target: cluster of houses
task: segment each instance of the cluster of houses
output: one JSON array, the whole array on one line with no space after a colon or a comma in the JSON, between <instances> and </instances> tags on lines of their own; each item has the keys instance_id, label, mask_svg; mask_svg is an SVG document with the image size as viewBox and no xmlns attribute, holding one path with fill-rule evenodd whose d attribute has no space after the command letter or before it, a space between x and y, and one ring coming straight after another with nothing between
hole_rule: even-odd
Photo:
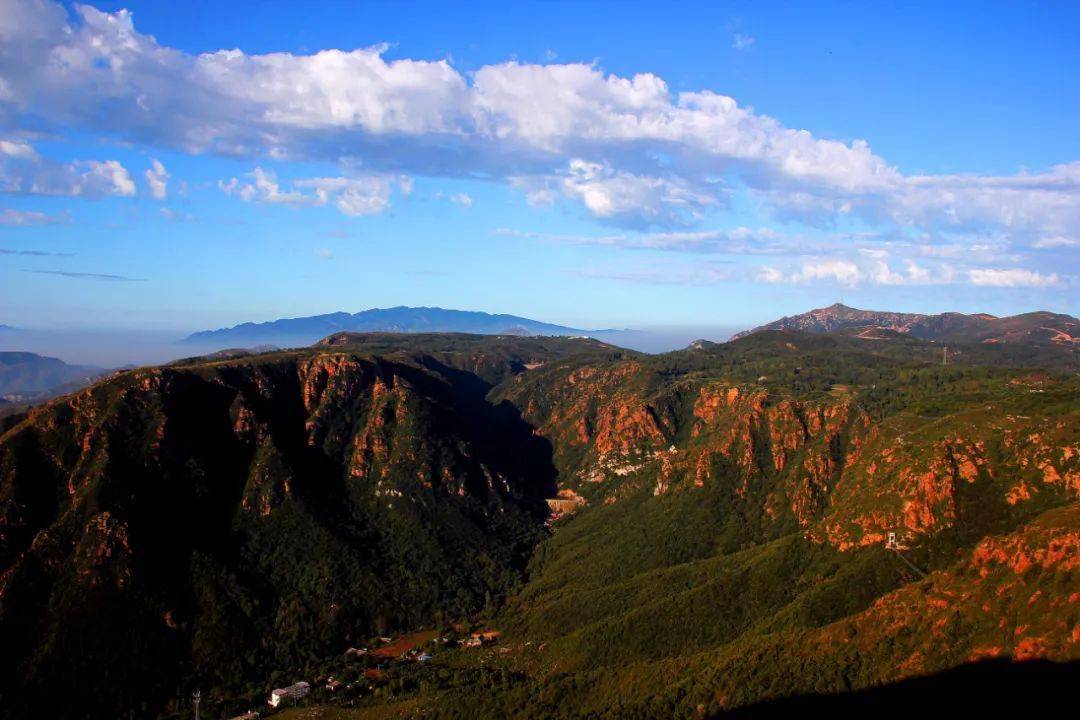
<instances>
[{"instance_id":1,"label":"cluster of houses","mask_svg":"<svg viewBox=\"0 0 1080 720\"><path fill-rule=\"evenodd\" d=\"M378 666L364 669L362 674L363 680L373 683L377 683L385 679L385 662L395 659L400 661L425 663L433 659L433 655L419 647L411 647L393 659L384 653L388 648L372 651L365 647L349 647L344 654L347 658L358 660L362 658L384 659ZM434 637L430 642L447 647L477 648L496 642L501 635L499 631L490 629L473 632L468 636L460 639L453 639L446 637ZM270 694L268 702L269 706L276 709L307 697L311 691L311 685L307 682L301 681L289 686L275 689ZM347 682L330 675L325 682L325 690L334 694L351 689L359 682ZM259 720L259 713L252 711L230 720ZM378 638L385 645L392 645L394 638Z\"/></svg>"},{"instance_id":2,"label":"cluster of houses","mask_svg":"<svg viewBox=\"0 0 1080 720\"><path fill-rule=\"evenodd\" d=\"M464 639L458 642L459 647L473 648L479 647L496 642L502 633L496 630L485 630L471 633L470 637Z\"/></svg>"},{"instance_id":3,"label":"cluster of houses","mask_svg":"<svg viewBox=\"0 0 1080 720\"><path fill-rule=\"evenodd\" d=\"M480 647L495 642L501 636L501 632L496 630L482 630L471 633L467 638L453 639L443 636L433 638L430 642L449 648L459 647L468 648ZM425 662L434 658L431 654L415 647L404 651L394 659L405 661ZM352 647L347 649L345 653L346 657L357 658L372 656L388 658L383 649L372 651L365 647L358 648ZM385 646L394 643L394 638L378 638Z\"/></svg>"}]
</instances>

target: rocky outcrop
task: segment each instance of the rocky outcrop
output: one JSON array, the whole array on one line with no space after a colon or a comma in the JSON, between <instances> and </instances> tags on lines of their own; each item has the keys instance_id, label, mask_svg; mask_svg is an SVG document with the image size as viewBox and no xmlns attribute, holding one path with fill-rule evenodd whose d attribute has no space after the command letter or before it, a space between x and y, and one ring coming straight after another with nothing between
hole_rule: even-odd
<instances>
[{"instance_id":1,"label":"rocky outcrop","mask_svg":"<svg viewBox=\"0 0 1080 720\"><path fill-rule=\"evenodd\" d=\"M811 535L844 549L882 542L890 531L911 539L961 525L975 532L1004 517L1022 518L1046 507L1080 498L1080 458L1073 430L1080 419L1075 413L1056 418L1007 414L987 423L984 413L973 413L944 419L911 427L876 428L861 446L850 454L844 472L837 482L828 513Z\"/></svg>"},{"instance_id":2,"label":"rocky outcrop","mask_svg":"<svg viewBox=\"0 0 1080 720\"><path fill-rule=\"evenodd\" d=\"M1073 609L1080 600L1080 589L1072 579L1080 565L1080 503L1046 513L1014 533L987 537L955 565L930 575L926 580L885 595L864 612L826 628L816 635L807 651L819 655L857 648L869 655L890 648L892 665L885 658L880 664L881 681L890 680L940 670L959 663L1006 656L1019 660L1038 658L1066 661L1080 660L1080 624ZM1060 591L1073 585L1073 593Z\"/></svg>"}]
</instances>

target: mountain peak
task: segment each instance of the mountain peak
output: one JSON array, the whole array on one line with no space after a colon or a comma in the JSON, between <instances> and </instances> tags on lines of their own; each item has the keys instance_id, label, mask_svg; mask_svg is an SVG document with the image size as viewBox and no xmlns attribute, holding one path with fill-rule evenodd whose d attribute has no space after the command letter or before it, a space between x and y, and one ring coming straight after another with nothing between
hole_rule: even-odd
<instances>
[{"instance_id":1,"label":"mountain peak","mask_svg":"<svg viewBox=\"0 0 1080 720\"><path fill-rule=\"evenodd\" d=\"M828 333L853 330L882 329L907 334L923 340L954 342L991 342L1076 345L1080 342L1080 321L1070 316L1041 311L1001 318L985 313L968 314L949 312L931 315L915 313L861 310L838 302L826 307L787 317L735 335L731 339L737 339L755 332L786 329L814 333Z\"/></svg>"}]
</instances>

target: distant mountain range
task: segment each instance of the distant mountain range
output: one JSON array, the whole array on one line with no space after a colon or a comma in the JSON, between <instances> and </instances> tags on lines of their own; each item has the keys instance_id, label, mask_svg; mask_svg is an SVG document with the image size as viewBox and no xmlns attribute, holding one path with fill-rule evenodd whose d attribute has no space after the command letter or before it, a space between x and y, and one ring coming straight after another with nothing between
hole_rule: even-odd
<instances>
[{"instance_id":1,"label":"distant mountain range","mask_svg":"<svg viewBox=\"0 0 1080 720\"><path fill-rule=\"evenodd\" d=\"M307 346L336 333L348 332L367 333L462 333L492 335L590 337L613 344L648 352L659 352L682 346L675 340L677 333L667 338L654 331L574 328L509 314L496 314L431 307L398 306L365 310L356 313L340 312L257 323L249 322L226 328L196 332L183 339L182 343L215 350L269 344L285 347ZM736 339L761 331L787 329L815 333L852 332L866 337L885 330L924 340L957 343L1030 343L1044 345L1080 346L1080 320L1069 315L1040 311L1007 317L957 313L925 314L863 310L837 304L784 318L731 336Z\"/></svg>"},{"instance_id":2,"label":"distant mountain range","mask_svg":"<svg viewBox=\"0 0 1080 720\"><path fill-rule=\"evenodd\" d=\"M445 309L436 307L399 307L366 310L355 313L339 312L315 316L283 319L260 323L248 322L229 328L197 332L184 339L184 343L204 345L244 345L254 343L273 343L283 345L309 345L324 337L337 332L383 332L404 333L437 332L533 336L590 336L613 331L590 331L542 322L514 315Z\"/></svg>"},{"instance_id":3,"label":"distant mountain range","mask_svg":"<svg viewBox=\"0 0 1080 720\"><path fill-rule=\"evenodd\" d=\"M860 331L889 330L925 340L970 343L1022 343L1080 345L1080 320L1072 316L1041 311L1006 317L998 317L987 314L965 314L953 312L929 315L924 314L870 311L853 308L838 303L831 306L784 318L753 329L736 334L733 339L763 331L786 329L817 333L827 333L839 331Z\"/></svg>"},{"instance_id":4,"label":"distant mountain range","mask_svg":"<svg viewBox=\"0 0 1080 720\"><path fill-rule=\"evenodd\" d=\"M43 395L56 394L93 380L105 372L102 368L68 364L57 358L43 356L28 352L0 352L0 396L9 400L38 399Z\"/></svg>"}]
</instances>

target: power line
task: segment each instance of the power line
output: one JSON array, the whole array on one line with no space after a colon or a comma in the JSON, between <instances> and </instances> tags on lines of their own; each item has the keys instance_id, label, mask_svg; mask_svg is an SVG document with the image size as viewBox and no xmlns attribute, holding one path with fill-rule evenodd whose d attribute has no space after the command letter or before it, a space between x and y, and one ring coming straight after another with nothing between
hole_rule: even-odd
<instances>
[{"instance_id":1,"label":"power line","mask_svg":"<svg viewBox=\"0 0 1080 720\"><path fill-rule=\"evenodd\" d=\"M924 578L928 575L915 565L903 555L901 551L897 549L898 550L893 550L896 554L904 563L921 577Z\"/></svg>"}]
</instances>

